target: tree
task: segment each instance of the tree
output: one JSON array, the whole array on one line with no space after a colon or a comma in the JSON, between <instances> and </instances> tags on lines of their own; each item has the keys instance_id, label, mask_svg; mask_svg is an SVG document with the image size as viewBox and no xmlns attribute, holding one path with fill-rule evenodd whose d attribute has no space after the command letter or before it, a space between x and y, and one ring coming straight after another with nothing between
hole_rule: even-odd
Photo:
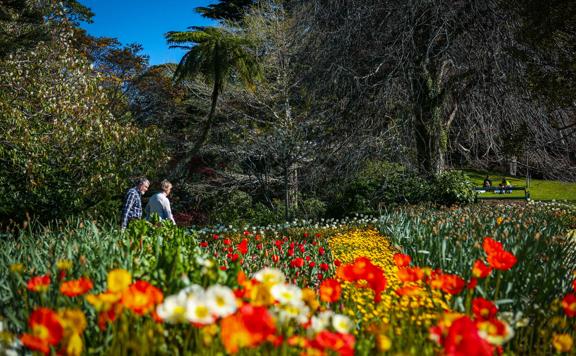
<instances>
[{"instance_id":1,"label":"tree","mask_svg":"<svg viewBox=\"0 0 576 356\"><path fill-rule=\"evenodd\" d=\"M208 5L208 7L197 7L196 11L201 14L205 17L218 20L238 21L242 19L247 9L255 3L255 0L221 0L217 3Z\"/></svg>"},{"instance_id":2,"label":"tree","mask_svg":"<svg viewBox=\"0 0 576 356\"><path fill-rule=\"evenodd\" d=\"M38 44L28 51L21 50L0 62L0 169L0 223L9 220L21 221L29 214L43 221L60 218L83 213L87 210L103 212L108 216L118 213L116 209L130 178L152 173L162 165L165 157L158 130L153 127L142 129L113 116L108 109L109 103L100 74L93 70L84 56L73 46L74 30L62 22L51 29L51 41Z\"/></svg>"},{"instance_id":3,"label":"tree","mask_svg":"<svg viewBox=\"0 0 576 356\"><path fill-rule=\"evenodd\" d=\"M224 28L206 27L193 27L193 31L179 32L169 32L166 37L172 48L183 48L188 50L179 63L174 75L176 81L201 75L213 85L210 111L202 129L200 136L193 147L188 158L183 161L183 165L187 164L191 157L195 156L206 142L208 138L213 125L219 96L224 89L228 81L238 78L246 86L253 89L256 82L262 78L261 68L255 55L250 49L251 44L249 40ZM188 43L192 45L184 45Z\"/></svg>"}]
</instances>

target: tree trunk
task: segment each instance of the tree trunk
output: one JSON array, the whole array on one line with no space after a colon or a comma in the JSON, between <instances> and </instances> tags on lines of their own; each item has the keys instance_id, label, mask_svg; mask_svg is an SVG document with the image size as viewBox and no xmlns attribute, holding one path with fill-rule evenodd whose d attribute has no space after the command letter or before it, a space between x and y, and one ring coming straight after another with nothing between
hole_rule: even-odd
<instances>
[{"instance_id":1,"label":"tree trunk","mask_svg":"<svg viewBox=\"0 0 576 356\"><path fill-rule=\"evenodd\" d=\"M284 174L284 183L285 195L284 199L285 215L285 219L288 221L292 216L290 214L298 208L298 172L297 165L294 161L290 163L285 165Z\"/></svg>"},{"instance_id":2,"label":"tree trunk","mask_svg":"<svg viewBox=\"0 0 576 356\"><path fill-rule=\"evenodd\" d=\"M205 122L202 132L200 136L197 140L191 151L178 163L178 165L174 171L175 172L174 176L187 176L188 171L187 167L192 158L197 155L200 150L207 140L212 127L214 119L219 95L220 85L218 81L215 81L211 98L211 108L208 116Z\"/></svg>"}]
</instances>

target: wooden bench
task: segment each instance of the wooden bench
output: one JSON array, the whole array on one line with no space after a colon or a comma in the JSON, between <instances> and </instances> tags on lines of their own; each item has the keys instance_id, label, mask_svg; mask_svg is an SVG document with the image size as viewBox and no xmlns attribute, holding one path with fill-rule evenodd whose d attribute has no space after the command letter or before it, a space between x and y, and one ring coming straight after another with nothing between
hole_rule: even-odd
<instances>
[{"instance_id":1,"label":"wooden bench","mask_svg":"<svg viewBox=\"0 0 576 356\"><path fill-rule=\"evenodd\" d=\"M476 192L476 199L479 200L489 199L496 200L520 200L518 199L529 200L530 198L530 193L526 186L515 186L504 188L497 187L491 186L493 187L475 187L474 189ZM524 192L523 196L514 195L511 193L515 191L522 191ZM505 191L504 193L500 192L503 190Z\"/></svg>"}]
</instances>

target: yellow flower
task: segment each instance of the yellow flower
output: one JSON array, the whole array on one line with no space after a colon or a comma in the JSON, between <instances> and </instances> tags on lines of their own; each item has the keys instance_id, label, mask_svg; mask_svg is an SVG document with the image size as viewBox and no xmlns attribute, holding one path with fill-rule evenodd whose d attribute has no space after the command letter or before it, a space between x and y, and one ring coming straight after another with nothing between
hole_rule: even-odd
<instances>
[{"instance_id":1,"label":"yellow flower","mask_svg":"<svg viewBox=\"0 0 576 356\"><path fill-rule=\"evenodd\" d=\"M65 334L70 334L74 333L81 334L85 329L87 325L86 317L83 312L79 309L62 309L58 311L58 316L62 325L64 329Z\"/></svg>"},{"instance_id":2,"label":"yellow flower","mask_svg":"<svg viewBox=\"0 0 576 356\"><path fill-rule=\"evenodd\" d=\"M131 283L131 274L127 271L123 269L116 269L109 272L107 277L108 289L111 292L116 293L121 292L128 288Z\"/></svg>"},{"instance_id":3,"label":"yellow flower","mask_svg":"<svg viewBox=\"0 0 576 356\"><path fill-rule=\"evenodd\" d=\"M316 295L315 291L309 288L303 288L302 291L302 299L310 309L313 313L314 312L320 307L320 304Z\"/></svg>"},{"instance_id":4,"label":"yellow flower","mask_svg":"<svg viewBox=\"0 0 576 356\"><path fill-rule=\"evenodd\" d=\"M60 259L56 261L56 266L59 271L68 271L72 268L73 264L74 263L70 260L66 259Z\"/></svg>"},{"instance_id":5,"label":"yellow flower","mask_svg":"<svg viewBox=\"0 0 576 356\"><path fill-rule=\"evenodd\" d=\"M97 295L90 294L85 297L86 301L94 306L97 311L108 311L113 305L119 301L121 297L121 293L116 293L104 292L106 293L101 293Z\"/></svg>"},{"instance_id":6,"label":"yellow flower","mask_svg":"<svg viewBox=\"0 0 576 356\"><path fill-rule=\"evenodd\" d=\"M10 265L10 271L14 273L21 274L24 270L24 265L20 263L14 263Z\"/></svg>"},{"instance_id":7,"label":"yellow flower","mask_svg":"<svg viewBox=\"0 0 576 356\"><path fill-rule=\"evenodd\" d=\"M573 344L573 338L568 334L554 334L553 336L552 343L557 352L567 352L571 351Z\"/></svg>"},{"instance_id":8,"label":"yellow flower","mask_svg":"<svg viewBox=\"0 0 576 356\"><path fill-rule=\"evenodd\" d=\"M71 337L67 340L66 349L66 355L71 356L78 356L82 354L83 348L83 344L82 339L79 334L75 333L70 336Z\"/></svg>"},{"instance_id":9,"label":"yellow flower","mask_svg":"<svg viewBox=\"0 0 576 356\"><path fill-rule=\"evenodd\" d=\"M496 219L497 225L500 225L503 221L504 219L501 217L499 217Z\"/></svg>"},{"instance_id":10,"label":"yellow flower","mask_svg":"<svg viewBox=\"0 0 576 356\"><path fill-rule=\"evenodd\" d=\"M392 344L390 338L385 335L377 335L376 338L376 345L379 351L381 352L385 352L389 350L391 348Z\"/></svg>"}]
</instances>

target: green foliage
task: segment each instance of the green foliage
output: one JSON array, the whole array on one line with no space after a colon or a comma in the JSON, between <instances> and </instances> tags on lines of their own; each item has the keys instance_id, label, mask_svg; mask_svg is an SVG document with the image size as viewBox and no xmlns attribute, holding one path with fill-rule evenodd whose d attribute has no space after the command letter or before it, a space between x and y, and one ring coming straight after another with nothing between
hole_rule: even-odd
<instances>
[{"instance_id":1,"label":"green foliage","mask_svg":"<svg viewBox=\"0 0 576 356\"><path fill-rule=\"evenodd\" d=\"M471 179L466 174L461 171L447 171L436 177L431 190L432 192L431 197L434 202L445 205L451 205L457 203L470 203L474 201L475 197L474 187L475 186Z\"/></svg>"},{"instance_id":2,"label":"green foliage","mask_svg":"<svg viewBox=\"0 0 576 356\"><path fill-rule=\"evenodd\" d=\"M253 225L262 226L281 223L285 222L286 213L284 203L277 199L273 200L274 208L257 201L253 201L252 197L247 193L239 190L235 190L225 197L220 195L211 199L216 201L209 202L208 207L211 224L223 224L237 226ZM326 210L326 204L318 199L315 198L301 199L297 209L290 212L290 216L294 218L312 220L317 220L325 216Z\"/></svg>"},{"instance_id":3,"label":"green foliage","mask_svg":"<svg viewBox=\"0 0 576 356\"><path fill-rule=\"evenodd\" d=\"M52 42L39 44L33 51L26 52L22 51L0 63L0 131L4 133L0 146L0 220L23 220L27 213L43 221L80 213L88 209L96 209L100 204L107 205L106 201L120 200L130 177L150 174L158 168L164 158L163 148L159 140L159 131L152 127L143 130L115 118L108 110L108 99L102 86L102 78L95 73L84 58L70 43L71 33L69 29L59 29Z\"/></svg>"},{"instance_id":4,"label":"green foliage","mask_svg":"<svg viewBox=\"0 0 576 356\"><path fill-rule=\"evenodd\" d=\"M195 11L210 19L240 21L243 17L244 13L249 7L255 3L255 0L219 0L218 3L208 5L207 7L197 7Z\"/></svg>"}]
</instances>

